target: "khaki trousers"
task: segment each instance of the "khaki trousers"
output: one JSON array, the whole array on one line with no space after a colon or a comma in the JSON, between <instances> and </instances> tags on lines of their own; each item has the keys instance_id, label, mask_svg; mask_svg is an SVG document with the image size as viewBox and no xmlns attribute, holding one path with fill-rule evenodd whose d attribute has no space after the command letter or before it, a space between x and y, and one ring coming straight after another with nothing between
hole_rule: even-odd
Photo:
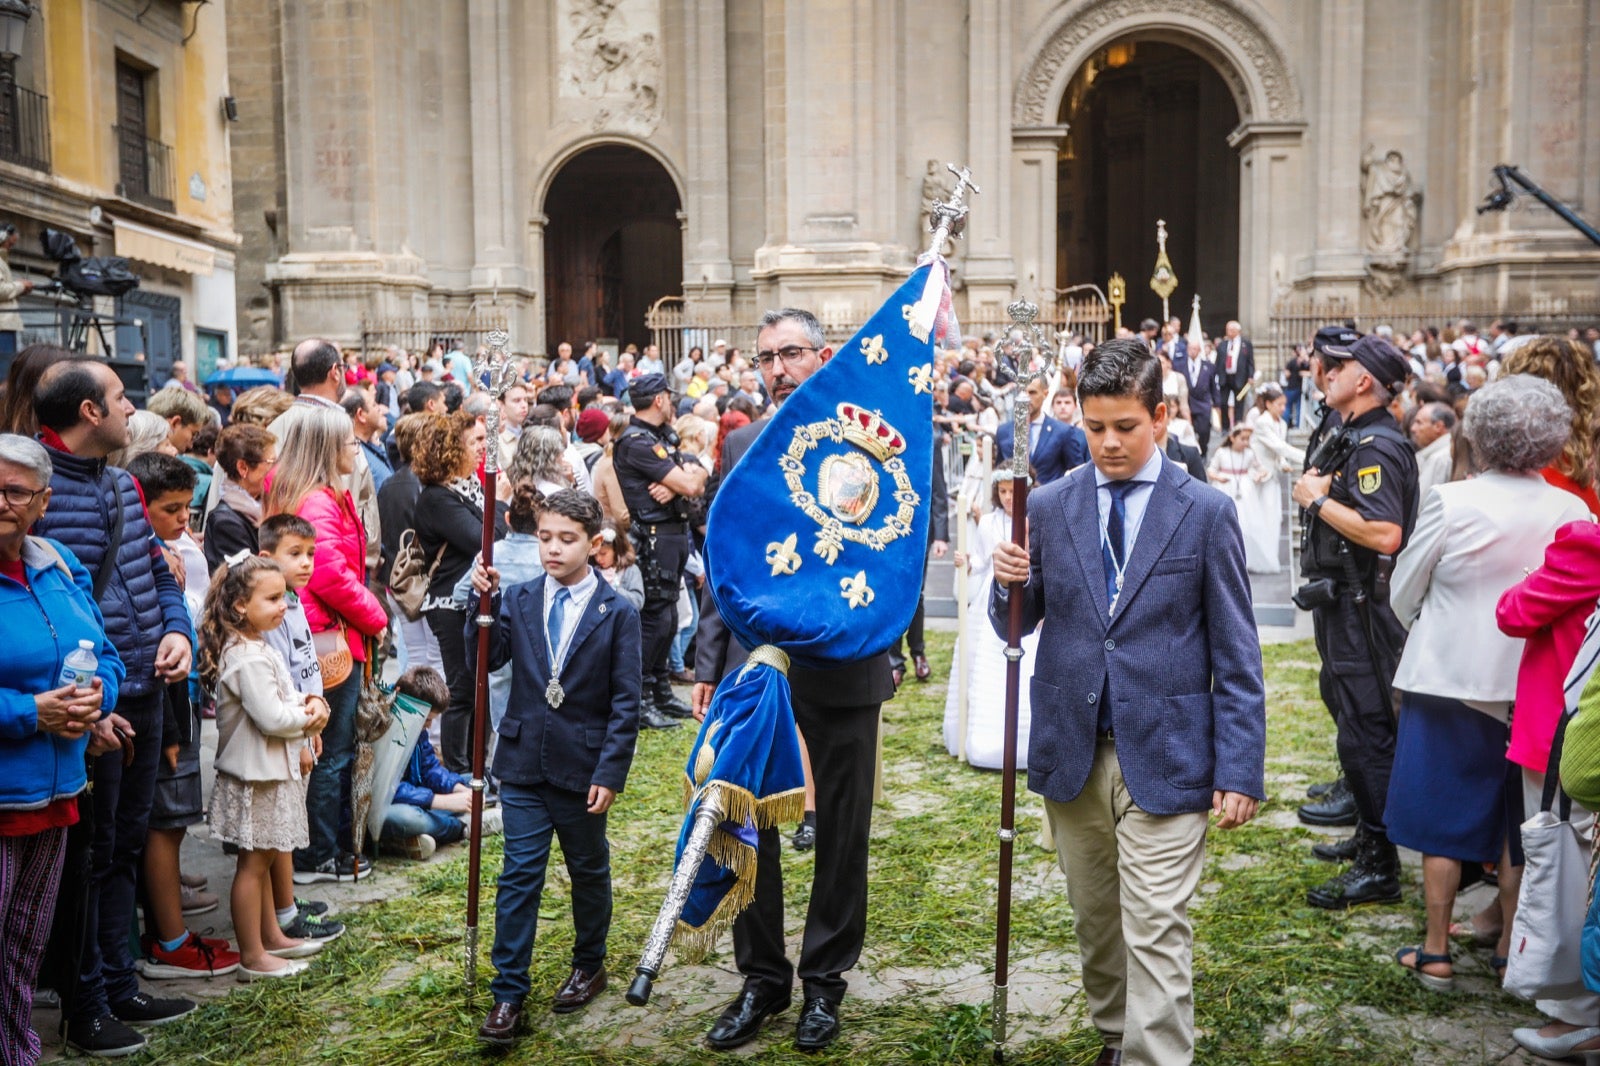
<instances>
[{"instance_id":1,"label":"khaki trousers","mask_svg":"<svg viewBox=\"0 0 1600 1066\"><path fill-rule=\"evenodd\" d=\"M1157 817L1138 808L1129 797L1112 740L1101 740L1087 783L1078 797L1066 803L1044 800L1073 910L1082 959L1083 982L1092 1020L1108 1046L1121 1048L1126 1066L1183 1066L1193 1060L1192 931L1185 911L1201 877L1207 817L1205 812Z\"/></svg>"}]
</instances>

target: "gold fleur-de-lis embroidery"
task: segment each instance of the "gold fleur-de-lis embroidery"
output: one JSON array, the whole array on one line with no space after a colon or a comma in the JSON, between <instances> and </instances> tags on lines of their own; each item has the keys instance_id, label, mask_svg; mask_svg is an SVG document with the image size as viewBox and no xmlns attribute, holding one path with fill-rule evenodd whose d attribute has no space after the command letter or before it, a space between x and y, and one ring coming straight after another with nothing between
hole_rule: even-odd
<instances>
[{"instance_id":1,"label":"gold fleur-de-lis embroidery","mask_svg":"<svg viewBox=\"0 0 1600 1066\"><path fill-rule=\"evenodd\" d=\"M873 337L863 339L861 346L862 352L868 364L873 365L881 364L887 361L888 353L883 344L883 338L881 334Z\"/></svg>"},{"instance_id":2,"label":"gold fleur-de-lis embroidery","mask_svg":"<svg viewBox=\"0 0 1600 1066\"><path fill-rule=\"evenodd\" d=\"M908 372L908 380L913 389L915 394L931 393L932 381L932 364L923 364L922 366L912 367Z\"/></svg>"},{"instance_id":3,"label":"gold fleur-de-lis embroidery","mask_svg":"<svg viewBox=\"0 0 1600 1066\"><path fill-rule=\"evenodd\" d=\"M766 563L772 567L771 576L791 575L797 572L802 562L800 555L796 552L797 534L792 533L782 542L770 542L766 547Z\"/></svg>"},{"instance_id":4,"label":"gold fleur-de-lis embroidery","mask_svg":"<svg viewBox=\"0 0 1600 1066\"><path fill-rule=\"evenodd\" d=\"M875 593L867 584L865 570L859 572L852 578L840 579L841 596L846 599L852 609L869 605L874 601Z\"/></svg>"}]
</instances>

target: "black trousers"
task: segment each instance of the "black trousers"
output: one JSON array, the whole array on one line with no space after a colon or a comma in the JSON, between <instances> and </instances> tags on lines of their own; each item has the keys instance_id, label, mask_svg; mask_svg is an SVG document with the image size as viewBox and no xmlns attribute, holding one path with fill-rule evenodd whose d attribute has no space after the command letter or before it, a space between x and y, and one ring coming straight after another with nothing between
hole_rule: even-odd
<instances>
[{"instance_id":1,"label":"black trousers","mask_svg":"<svg viewBox=\"0 0 1600 1066\"><path fill-rule=\"evenodd\" d=\"M678 590L692 544L687 534L662 534L655 537L653 545L645 544L642 550L654 553L654 564L660 572L659 589L646 574L646 600L640 612L641 666L647 694L652 682L667 682L667 665L672 642L678 630L677 612ZM640 562L641 572L651 563L641 554Z\"/></svg>"},{"instance_id":2,"label":"black trousers","mask_svg":"<svg viewBox=\"0 0 1600 1066\"><path fill-rule=\"evenodd\" d=\"M817 794L815 865L798 969L805 997L822 997L837 1005L848 986L842 975L858 963L866 932L868 857L876 749L881 703L852 707L817 707L796 699L795 716L807 746ZM735 960L748 988L760 988L763 993L782 994L791 991L796 967L786 958L780 836L776 827L759 832L755 900L734 923Z\"/></svg>"},{"instance_id":3,"label":"black trousers","mask_svg":"<svg viewBox=\"0 0 1600 1066\"><path fill-rule=\"evenodd\" d=\"M1198 447L1203 461L1208 460L1208 449L1212 432L1211 419L1211 409L1207 409L1203 415L1198 412L1193 412L1192 425L1197 438Z\"/></svg>"},{"instance_id":4,"label":"black trousers","mask_svg":"<svg viewBox=\"0 0 1600 1066\"><path fill-rule=\"evenodd\" d=\"M1396 739L1396 713L1388 694L1404 641L1404 630L1388 608L1373 606L1372 616L1377 664L1387 677L1377 678L1358 612L1348 595L1332 604L1313 611L1314 634L1322 662L1319 686L1336 723L1338 756L1362 823L1369 829L1382 833Z\"/></svg>"},{"instance_id":5,"label":"black trousers","mask_svg":"<svg viewBox=\"0 0 1600 1066\"><path fill-rule=\"evenodd\" d=\"M445 768L455 773L466 774L471 772L470 744L475 693L475 663L471 662L464 632L469 612L449 608L434 608L425 612L425 617L438 642L446 680L450 694L450 703L440 718L441 762Z\"/></svg>"}]
</instances>

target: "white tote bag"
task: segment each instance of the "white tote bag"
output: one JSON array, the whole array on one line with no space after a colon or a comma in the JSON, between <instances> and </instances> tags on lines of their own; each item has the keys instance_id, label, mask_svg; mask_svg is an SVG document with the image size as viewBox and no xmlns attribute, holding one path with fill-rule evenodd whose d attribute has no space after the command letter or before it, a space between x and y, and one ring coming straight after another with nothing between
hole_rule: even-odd
<instances>
[{"instance_id":1,"label":"white tote bag","mask_svg":"<svg viewBox=\"0 0 1600 1066\"><path fill-rule=\"evenodd\" d=\"M1582 838L1571 822L1571 800L1558 787L1558 768L1567 719L1563 716L1554 740L1540 809L1521 826L1525 862L1503 988L1527 999L1564 999L1586 994L1582 971L1580 933L1585 924L1589 883L1589 854Z\"/></svg>"}]
</instances>

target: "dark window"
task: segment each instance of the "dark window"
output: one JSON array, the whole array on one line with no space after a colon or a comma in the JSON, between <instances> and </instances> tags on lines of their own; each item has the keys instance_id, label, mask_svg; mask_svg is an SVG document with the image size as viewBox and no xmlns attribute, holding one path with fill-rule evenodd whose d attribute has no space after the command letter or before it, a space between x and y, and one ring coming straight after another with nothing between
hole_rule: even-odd
<instances>
[{"instance_id":1,"label":"dark window","mask_svg":"<svg viewBox=\"0 0 1600 1066\"><path fill-rule=\"evenodd\" d=\"M168 211L174 210L174 198L171 147L151 137L147 92L152 73L119 59L116 65L117 122L113 130L118 150L120 195Z\"/></svg>"}]
</instances>

